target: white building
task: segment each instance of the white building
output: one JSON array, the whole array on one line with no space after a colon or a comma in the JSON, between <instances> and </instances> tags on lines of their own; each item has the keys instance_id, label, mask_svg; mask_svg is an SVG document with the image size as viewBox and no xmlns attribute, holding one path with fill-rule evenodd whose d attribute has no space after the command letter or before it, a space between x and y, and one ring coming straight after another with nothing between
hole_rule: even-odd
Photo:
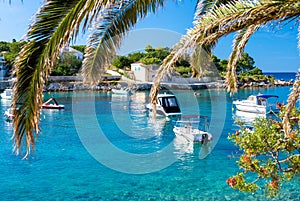
<instances>
[{"instance_id":1,"label":"white building","mask_svg":"<svg viewBox=\"0 0 300 201\"><path fill-rule=\"evenodd\" d=\"M159 65L155 64L153 64L147 65L141 62L136 62L131 64L131 71L132 71L134 76L134 80L138 81L147 82L153 82L154 79L156 74L159 67Z\"/></svg>"},{"instance_id":2,"label":"white building","mask_svg":"<svg viewBox=\"0 0 300 201\"><path fill-rule=\"evenodd\" d=\"M71 47L67 46L65 47L61 50L61 56L62 56L66 53L70 53L75 56L76 56L77 59L81 61L83 60L83 58L84 54L81 52Z\"/></svg>"}]
</instances>

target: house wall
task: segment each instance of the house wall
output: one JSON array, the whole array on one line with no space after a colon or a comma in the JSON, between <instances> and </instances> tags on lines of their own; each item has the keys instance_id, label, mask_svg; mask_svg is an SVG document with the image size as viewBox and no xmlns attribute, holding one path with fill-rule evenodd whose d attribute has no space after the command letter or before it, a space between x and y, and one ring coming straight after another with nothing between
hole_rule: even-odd
<instances>
[{"instance_id":1,"label":"house wall","mask_svg":"<svg viewBox=\"0 0 300 201\"><path fill-rule=\"evenodd\" d=\"M146 77L147 75L146 70L142 63L134 63L132 64L131 65L131 70L134 74L135 80L140 81L146 82L144 81L146 81Z\"/></svg>"},{"instance_id":2,"label":"house wall","mask_svg":"<svg viewBox=\"0 0 300 201\"><path fill-rule=\"evenodd\" d=\"M153 64L151 65L146 65L142 63L134 63L132 64L131 65L131 70L134 74L135 80L139 81L148 82L153 82L153 81L158 69L158 65Z\"/></svg>"}]
</instances>

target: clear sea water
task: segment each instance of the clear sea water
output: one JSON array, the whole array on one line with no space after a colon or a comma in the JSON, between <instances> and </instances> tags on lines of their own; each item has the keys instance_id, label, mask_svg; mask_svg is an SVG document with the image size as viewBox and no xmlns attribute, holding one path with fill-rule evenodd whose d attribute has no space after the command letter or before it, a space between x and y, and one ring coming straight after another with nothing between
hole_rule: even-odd
<instances>
[{"instance_id":1,"label":"clear sea water","mask_svg":"<svg viewBox=\"0 0 300 201\"><path fill-rule=\"evenodd\" d=\"M201 97L194 98L192 91L184 91L173 91L176 95L185 114L199 114L209 116L214 139L220 137L212 151L206 158L200 160L201 146L183 144L177 141L172 130L172 122L166 122L159 119L155 122L147 117L145 110L145 103L149 102L148 96L150 92L139 92L129 97L115 96L109 93L93 92L65 92L45 94L45 98L52 96L56 98L59 103L65 105L65 109L61 111L42 111L41 120L41 126L42 132L37 141L36 150L27 160L22 160L22 156L15 156L12 152L12 125L1 119L0 148L0 200L7 200L262 200L266 199L262 190L252 195L239 192L228 187L225 180L239 170L236 162L239 150L227 139L228 134L234 132L237 128L234 124L232 112L232 98L223 90L199 90ZM254 89L242 89L233 98L245 98L249 95L259 93L278 94L281 102L285 100L290 91L288 86L278 88ZM273 200L300 200L298 180L288 184L284 184L279 197ZM2 115L10 103L1 102ZM152 156L152 153L162 153L167 150L165 154ZM101 138L100 131L104 134Z\"/></svg>"},{"instance_id":2,"label":"clear sea water","mask_svg":"<svg viewBox=\"0 0 300 201\"><path fill-rule=\"evenodd\" d=\"M267 72L262 74L265 74L263 75L274 76L274 78L278 80L282 80L286 81L295 80L296 78L296 73L294 72L287 72L289 73L285 72L286 73L278 72Z\"/></svg>"}]
</instances>

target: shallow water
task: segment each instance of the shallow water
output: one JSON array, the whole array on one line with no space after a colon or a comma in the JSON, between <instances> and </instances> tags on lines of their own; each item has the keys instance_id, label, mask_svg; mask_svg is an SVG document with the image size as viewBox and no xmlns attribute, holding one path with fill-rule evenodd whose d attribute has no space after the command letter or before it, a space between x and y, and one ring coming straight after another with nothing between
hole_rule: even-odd
<instances>
[{"instance_id":1,"label":"shallow water","mask_svg":"<svg viewBox=\"0 0 300 201\"><path fill-rule=\"evenodd\" d=\"M56 98L59 103L65 105L65 109L61 111L52 111L42 110L41 125L42 132L37 141L36 150L29 159L23 161L21 156L15 156L12 152L12 143L10 139L12 134L12 126L4 120L0 121L1 127L0 141L1 145L0 152L0 186L1 200L266 200L262 191L252 195L246 194L230 189L226 183L226 179L238 171L235 157L238 150L227 138L228 134L236 130L232 116L232 99L222 90L200 90L201 97L194 98L192 91L174 91L185 114L196 114L207 115L210 119L210 130L214 136L216 146L206 158L200 159L202 149L201 145L187 145L178 141L172 131L173 123L159 119L155 122L146 116L145 103L149 102L148 93L139 92L129 97L115 96L109 93L91 92L57 93L45 94L45 98L52 96ZM245 98L251 94L263 93L276 94L280 96L280 102L284 101L289 93L289 87L241 90L233 98ZM300 196L298 192L299 185L297 181L284 185L281 194L276 200L300 200ZM2 115L10 103L1 102Z\"/></svg>"}]
</instances>

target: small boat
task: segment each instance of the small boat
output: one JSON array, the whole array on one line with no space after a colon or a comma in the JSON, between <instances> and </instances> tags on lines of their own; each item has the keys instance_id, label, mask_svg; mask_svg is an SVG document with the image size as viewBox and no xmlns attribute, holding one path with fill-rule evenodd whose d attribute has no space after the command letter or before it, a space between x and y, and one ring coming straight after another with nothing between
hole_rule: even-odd
<instances>
[{"instance_id":1,"label":"small boat","mask_svg":"<svg viewBox=\"0 0 300 201\"><path fill-rule=\"evenodd\" d=\"M5 89L1 94L1 98L5 100L12 100L13 96L13 89L9 88Z\"/></svg>"},{"instance_id":2,"label":"small boat","mask_svg":"<svg viewBox=\"0 0 300 201\"><path fill-rule=\"evenodd\" d=\"M54 98L50 98L42 104L42 109L64 109L64 105L58 104L58 103Z\"/></svg>"},{"instance_id":3,"label":"small boat","mask_svg":"<svg viewBox=\"0 0 300 201\"><path fill-rule=\"evenodd\" d=\"M279 111L277 107L276 106L276 101L273 103L272 103L268 100L271 98L276 98L277 100L278 96L276 95L265 95L260 94L256 95L251 95L245 100L239 100L233 101L233 105L235 105L236 109L240 111L252 113L265 114L272 113L276 113Z\"/></svg>"},{"instance_id":4,"label":"small boat","mask_svg":"<svg viewBox=\"0 0 300 201\"><path fill-rule=\"evenodd\" d=\"M129 89L125 89L121 88L122 89L113 89L111 90L113 94L120 95L126 95L126 96L131 94L131 91Z\"/></svg>"},{"instance_id":5,"label":"small boat","mask_svg":"<svg viewBox=\"0 0 300 201\"><path fill-rule=\"evenodd\" d=\"M208 127L208 117L204 116L196 116L192 115L194 116L185 116L180 118L180 120L177 120L173 129L174 132L177 138L182 138L188 142L192 143L196 143L207 144L207 143L212 141L212 136L213 135L208 132L207 133Z\"/></svg>"},{"instance_id":6,"label":"small boat","mask_svg":"<svg viewBox=\"0 0 300 201\"><path fill-rule=\"evenodd\" d=\"M181 116L182 115L181 110L179 106L178 102L176 98L173 94L169 94L163 93L165 94L158 94L157 98L156 111L156 116L167 117L168 119L173 118L177 118ZM154 104L150 103L146 105L146 107L148 110L150 115L154 115Z\"/></svg>"},{"instance_id":7,"label":"small boat","mask_svg":"<svg viewBox=\"0 0 300 201\"><path fill-rule=\"evenodd\" d=\"M13 121L14 113L14 109L10 108L9 108L5 111L4 116L6 121L11 122Z\"/></svg>"}]
</instances>

